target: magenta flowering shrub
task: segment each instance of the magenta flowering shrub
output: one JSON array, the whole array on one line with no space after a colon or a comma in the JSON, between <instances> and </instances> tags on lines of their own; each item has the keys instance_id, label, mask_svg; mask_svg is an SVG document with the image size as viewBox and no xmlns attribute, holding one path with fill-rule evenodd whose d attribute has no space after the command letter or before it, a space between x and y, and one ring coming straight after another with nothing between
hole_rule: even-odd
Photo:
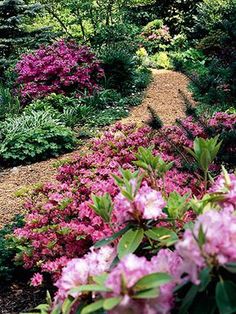
<instances>
[{"instance_id":1,"label":"magenta flowering shrub","mask_svg":"<svg viewBox=\"0 0 236 314\"><path fill-rule=\"evenodd\" d=\"M174 144L180 148L184 145L188 147L192 147L193 142L182 128L178 126L163 127L162 135L149 132L151 128L145 127L138 129L133 125L122 125L118 123L92 142L89 152L76 158L74 162L60 167L57 176L58 184L47 184L41 189L37 191L36 196L27 202L26 207L29 212L25 218L25 227L15 230L15 236L23 248L22 253L16 257L27 269L35 269L36 272L52 274L54 282L59 279L62 269L71 259L83 257L96 242L113 234L109 224L103 221L101 217L97 215L91 207L91 194L99 195L110 194L115 206L111 221L116 224L116 232L124 222L133 218L152 219L156 221L160 218L165 218L166 214L163 210L167 201L161 193L164 184L166 196L167 198L173 190L183 195L202 197L204 190L204 186L196 171L182 169L182 158L166 138L167 135ZM166 162L173 162L173 167L166 173L165 177L156 179L156 189L152 188L152 183L149 178L145 177L138 193L135 197L134 203L138 211L135 215L131 203L122 198L111 174L119 175L119 168L134 171L138 168L133 162L137 159L135 155L140 146L147 147L154 144L153 154L161 156ZM202 126L187 118L183 122L197 136L207 137ZM179 228L183 227L184 223L194 219L194 215L189 211L185 213L184 221L178 222ZM228 121L227 117L224 122L220 121L221 127Z\"/></svg>"},{"instance_id":2,"label":"magenta flowering shrub","mask_svg":"<svg viewBox=\"0 0 236 314\"><path fill-rule=\"evenodd\" d=\"M21 98L25 101L44 97L52 93L61 94L68 94L72 92L76 92L78 96L85 92L91 93L99 87L98 83L100 78L104 75L103 71L98 61L93 53L85 46L78 46L74 41L66 42L62 40L45 47L44 46L32 53L24 56L22 58L16 65L16 71L18 75L17 83L19 84L19 91Z\"/></svg>"}]
</instances>

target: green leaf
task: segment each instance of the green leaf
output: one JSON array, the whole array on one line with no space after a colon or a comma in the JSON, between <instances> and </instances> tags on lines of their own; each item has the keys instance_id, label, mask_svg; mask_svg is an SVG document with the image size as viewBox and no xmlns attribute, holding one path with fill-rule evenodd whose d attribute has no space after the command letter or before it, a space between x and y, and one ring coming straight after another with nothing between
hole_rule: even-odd
<instances>
[{"instance_id":1,"label":"green leaf","mask_svg":"<svg viewBox=\"0 0 236 314\"><path fill-rule=\"evenodd\" d=\"M135 294L134 294L133 298L136 299L150 299L154 298L154 299L158 297L160 293L160 292L159 288L153 288L155 289L151 289L140 291L139 291Z\"/></svg>"},{"instance_id":2,"label":"green leaf","mask_svg":"<svg viewBox=\"0 0 236 314\"><path fill-rule=\"evenodd\" d=\"M103 306L104 300L100 300L98 301L97 301L84 307L81 312L81 314L86 314L93 313L98 310L103 308Z\"/></svg>"},{"instance_id":3,"label":"green leaf","mask_svg":"<svg viewBox=\"0 0 236 314\"><path fill-rule=\"evenodd\" d=\"M109 298L104 300L103 307L106 310L110 310L114 308L122 301L122 297L112 297L114 298Z\"/></svg>"},{"instance_id":4,"label":"green leaf","mask_svg":"<svg viewBox=\"0 0 236 314\"><path fill-rule=\"evenodd\" d=\"M145 235L149 238L153 240L158 241L164 246L170 246L174 244L178 241L178 237L176 233L173 231L163 227L160 227L158 228L155 227L146 231L145 230Z\"/></svg>"},{"instance_id":5,"label":"green leaf","mask_svg":"<svg viewBox=\"0 0 236 314\"><path fill-rule=\"evenodd\" d=\"M128 231L131 227L132 226L128 225L126 227L115 233L110 237L105 238L99 241L94 244L94 248L99 248L103 246L105 246L111 243L118 238Z\"/></svg>"},{"instance_id":6,"label":"green leaf","mask_svg":"<svg viewBox=\"0 0 236 314\"><path fill-rule=\"evenodd\" d=\"M198 243L200 246L201 247L205 244L206 240L205 234L203 228L201 224L199 229L198 236Z\"/></svg>"},{"instance_id":7,"label":"green leaf","mask_svg":"<svg viewBox=\"0 0 236 314\"><path fill-rule=\"evenodd\" d=\"M226 263L225 265L224 263L224 268L228 270L228 271L232 273L236 273L236 263Z\"/></svg>"},{"instance_id":8,"label":"green leaf","mask_svg":"<svg viewBox=\"0 0 236 314\"><path fill-rule=\"evenodd\" d=\"M188 311L194 300L198 292L198 289L199 287L195 285L192 285L190 289L189 289L182 302L178 313L185 314L189 313Z\"/></svg>"},{"instance_id":9,"label":"green leaf","mask_svg":"<svg viewBox=\"0 0 236 314\"><path fill-rule=\"evenodd\" d=\"M212 271L208 268L206 268L202 270L199 275L199 278L201 282L199 287L199 291L202 292L206 289L208 285L211 281L210 271Z\"/></svg>"},{"instance_id":10,"label":"green leaf","mask_svg":"<svg viewBox=\"0 0 236 314\"><path fill-rule=\"evenodd\" d=\"M103 273L103 274L97 276L93 276L93 278L94 282L101 286L104 285L105 285L105 283L108 277L108 274L107 273Z\"/></svg>"},{"instance_id":11,"label":"green leaf","mask_svg":"<svg viewBox=\"0 0 236 314\"><path fill-rule=\"evenodd\" d=\"M106 286L102 285L91 284L89 285L83 285L78 287L72 288L69 292L69 294L73 294L79 292L89 292L98 291L105 292L110 291L110 289L105 287Z\"/></svg>"},{"instance_id":12,"label":"green leaf","mask_svg":"<svg viewBox=\"0 0 236 314\"><path fill-rule=\"evenodd\" d=\"M152 273L154 274L150 274L143 277L139 280L136 283L133 287L134 290L137 291L149 289L158 287L162 285L171 281L171 277L169 274L165 273Z\"/></svg>"},{"instance_id":13,"label":"green leaf","mask_svg":"<svg viewBox=\"0 0 236 314\"><path fill-rule=\"evenodd\" d=\"M229 281L221 281L217 283L215 297L216 295L216 301L220 314L232 314L236 312L236 286L233 282Z\"/></svg>"},{"instance_id":14,"label":"green leaf","mask_svg":"<svg viewBox=\"0 0 236 314\"><path fill-rule=\"evenodd\" d=\"M143 229L138 229L134 230L130 229L124 234L119 242L119 243L117 248L119 260L120 259L127 255L127 254L135 252L141 243L144 235L144 233Z\"/></svg>"},{"instance_id":15,"label":"green leaf","mask_svg":"<svg viewBox=\"0 0 236 314\"><path fill-rule=\"evenodd\" d=\"M69 297L66 299L65 300L62 305L62 314L69 314L74 301L74 299L70 297Z\"/></svg>"}]
</instances>

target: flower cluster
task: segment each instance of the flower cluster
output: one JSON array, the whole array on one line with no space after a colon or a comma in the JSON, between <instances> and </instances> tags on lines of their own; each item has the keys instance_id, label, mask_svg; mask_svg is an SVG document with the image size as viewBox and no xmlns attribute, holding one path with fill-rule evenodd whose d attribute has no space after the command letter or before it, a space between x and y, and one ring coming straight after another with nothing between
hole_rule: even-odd
<instances>
[{"instance_id":1,"label":"flower cluster","mask_svg":"<svg viewBox=\"0 0 236 314\"><path fill-rule=\"evenodd\" d=\"M102 248L97 252L93 250L82 258L76 258L71 260L63 270L61 277L55 284L58 289L56 298L56 302L65 301L63 300L67 297L70 290L75 287L89 283L90 277L96 276L101 274L109 270L111 264L115 257L115 250L111 247L107 246ZM72 293L72 296L75 298L81 294L78 292L76 293Z\"/></svg>"},{"instance_id":2,"label":"flower cluster","mask_svg":"<svg viewBox=\"0 0 236 314\"><path fill-rule=\"evenodd\" d=\"M182 260L176 253L167 249L163 249L149 261L144 257L138 257L132 254L125 257L110 273L106 282L106 287L111 289L113 291L108 295L114 297L122 296L122 300L118 307L111 311L112 314L121 313L128 313L130 309L131 313L149 314L153 313L160 314L168 314L172 308L174 303L173 290L178 280L179 270L181 267ZM169 274L173 277L171 282L165 284L160 287L160 293L158 297L154 299L140 300L132 298L133 294L133 290L132 289L136 282L144 276L154 273L162 273L164 272Z\"/></svg>"},{"instance_id":3,"label":"flower cluster","mask_svg":"<svg viewBox=\"0 0 236 314\"><path fill-rule=\"evenodd\" d=\"M114 203L115 207L114 209L114 213L116 217L118 222L122 224L126 221L131 220L135 220L139 221L143 219L153 219L162 218L166 216L162 211L166 203L163 199L161 192L152 189L145 184L144 186L140 188L133 201L129 201L121 192L116 196Z\"/></svg>"},{"instance_id":4,"label":"flower cluster","mask_svg":"<svg viewBox=\"0 0 236 314\"><path fill-rule=\"evenodd\" d=\"M183 259L183 266L182 271L187 274L193 283L198 284L200 283L199 278L199 272L206 267L211 267L223 265L229 262L236 262L236 216L233 214L223 210L219 212L215 210L210 210L199 216L194 226L193 230L186 230L183 237L183 240L176 245L176 249L178 253Z\"/></svg>"},{"instance_id":5,"label":"flower cluster","mask_svg":"<svg viewBox=\"0 0 236 314\"><path fill-rule=\"evenodd\" d=\"M73 92L82 93L87 92L91 93L98 88L98 81L104 74L102 69L98 61L86 46L79 46L73 42L66 42L62 40L46 47L42 47L31 54L26 55L16 64L16 71L18 75L18 80L20 95L24 101L43 97L48 95L51 93L58 93L65 94Z\"/></svg>"}]
</instances>

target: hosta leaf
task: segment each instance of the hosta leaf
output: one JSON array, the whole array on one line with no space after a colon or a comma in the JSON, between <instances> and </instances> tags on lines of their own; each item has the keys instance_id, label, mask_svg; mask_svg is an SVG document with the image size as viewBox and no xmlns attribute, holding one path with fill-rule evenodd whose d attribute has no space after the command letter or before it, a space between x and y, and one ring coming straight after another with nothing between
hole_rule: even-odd
<instances>
[{"instance_id":1,"label":"hosta leaf","mask_svg":"<svg viewBox=\"0 0 236 314\"><path fill-rule=\"evenodd\" d=\"M138 229L134 230L130 229L124 234L119 242L117 249L118 253L118 256L120 259L130 253L134 253L141 243L144 235L144 233L143 229Z\"/></svg>"}]
</instances>

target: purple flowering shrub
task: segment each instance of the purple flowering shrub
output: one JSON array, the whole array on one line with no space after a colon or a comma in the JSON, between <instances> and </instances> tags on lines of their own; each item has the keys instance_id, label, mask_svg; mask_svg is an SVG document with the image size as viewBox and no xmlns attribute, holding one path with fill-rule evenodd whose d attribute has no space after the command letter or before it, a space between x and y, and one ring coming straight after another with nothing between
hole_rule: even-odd
<instances>
[{"instance_id":1,"label":"purple flowering shrub","mask_svg":"<svg viewBox=\"0 0 236 314\"><path fill-rule=\"evenodd\" d=\"M25 102L31 100L44 97L52 93L68 95L73 92L76 92L78 96L86 92L90 94L99 88L99 79L103 77L104 74L99 62L87 46L78 46L74 41L66 42L61 40L49 46L44 46L32 53L24 56L22 58L17 64L15 69L18 75L17 83L19 84L19 92L22 98Z\"/></svg>"}]
</instances>

